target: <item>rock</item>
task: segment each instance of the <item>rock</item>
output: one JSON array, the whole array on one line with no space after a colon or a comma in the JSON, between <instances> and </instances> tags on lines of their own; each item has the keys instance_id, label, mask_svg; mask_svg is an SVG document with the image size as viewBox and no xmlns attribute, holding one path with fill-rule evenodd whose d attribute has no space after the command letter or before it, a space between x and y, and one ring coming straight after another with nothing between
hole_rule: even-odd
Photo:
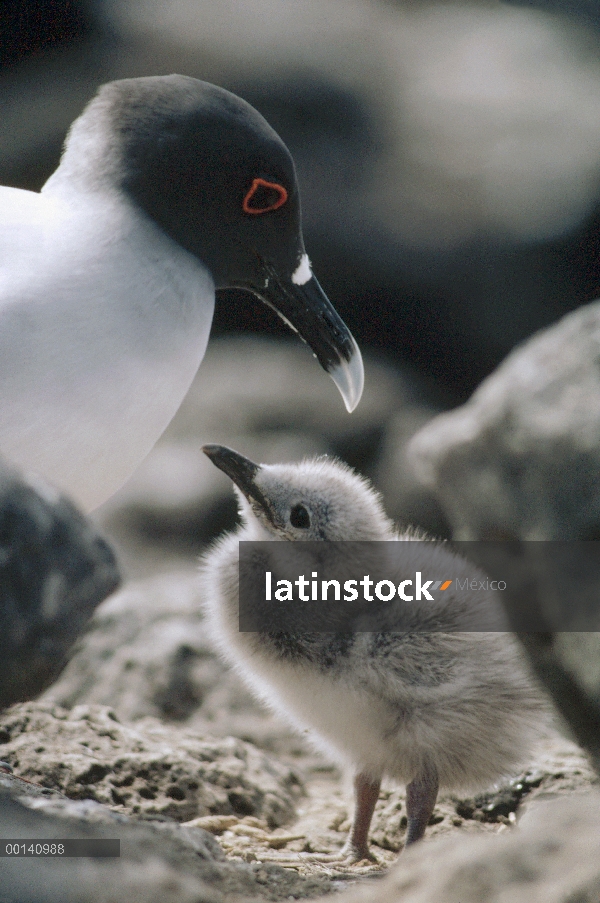
<instances>
[{"instance_id":1,"label":"rock","mask_svg":"<svg viewBox=\"0 0 600 903\"><path fill-rule=\"evenodd\" d=\"M593 545L573 540L598 540L600 532L600 302L595 302L569 315L513 352L464 407L435 419L413 438L409 452L418 476L430 490L435 492L450 522L454 539L474 540L512 539L507 555L514 554L508 577L508 591L501 594L513 628L519 630L533 665L580 743L587 749L600 771L600 633L576 633L598 629L597 587L599 574ZM532 615L534 628L523 627L523 615Z\"/></svg>"},{"instance_id":2,"label":"rock","mask_svg":"<svg viewBox=\"0 0 600 903\"><path fill-rule=\"evenodd\" d=\"M408 525L421 527L431 535L441 538L447 538L450 533L450 528L441 506L434 493L417 480L407 457L407 449L413 436L423 425L431 420L436 413L432 408L417 404L413 406L408 406L389 420L385 433L380 457L374 475L375 485L383 492L386 512L398 525Z\"/></svg>"},{"instance_id":3,"label":"rock","mask_svg":"<svg viewBox=\"0 0 600 903\"><path fill-rule=\"evenodd\" d=\"M133 807L146 800L139 792L149 781L149 775L136 772L132 787L135 793L129 807L94 802L95 786L68 779L61 788L78 799L67 799L59 792L24 783L13 775L0 775L0 793L6 787L33 812L34 819L23 808L5 808L0 794L0 814L4 836L35 837L116 837L121 839L121 860L69 861L69 869L55 861L52 874L47 864L0 861L3 897L13 903L54 903L60 899L71 903L74 881L86 903L119 898L95 895L132 888L131 901L145 901L151 877L159 889L170 888L173 874L174 900L185 900L189 880L200 901L205 899L194 881L206 882L217 903L235 894L270 899L313 896L365 874L377 874L377 867L346 869L311 861L310 851L334 853L347 836L350 793L344 806L338 782L318 780L311 799L298 800L298 820L288 827L272 830L264 815L219 814L201 815L181 824L165 813L146 809L132 816ZM89 776L89 759L107 761L106 750L119 743L130 748L135 734L138 748L119 757L130 762L145 762L151 744L168 763L174 749L191 757L190 732L148 720L132 727L117 724L107 708L81 706L69 716L65 711L50 711L37 703L13 707L0 725L1 731L10 715L15 713L14 740L0 749L15 749L8 756L14 764L26 756L29 774L48 784L47 778L68 771L75 779L81 771ZM590 772L572 744L554 739L535 758L537 773L529 772L529 792L522 795L516 810L528 830L546 804L544 798L584 789L590 799ZM445 849L443 835L459 834L454 857L443 860L451 871L474 834L512 832L500 815L480 821L476 811L462 819L456 815L457 801L444 796L437 806L421 854L426 857L420 873L423 883ZM393 789L381 795L374 818L373 851L381 863L390 864L403 843L404 794ZM192 751L216 754L214 773L230 771L231 746L196 741ZM272 760L264 756L246 770L251 781L259 770L259 781L273 781ZM61 759L37 768L36 759L44 760L47 737ZM39 896L25 897L21 892L27 887L35 889L47 874L49 879ZM397 869L410 866L412 854L403 853ZM389 879L364 886L373 895ZM219 845L203 828L217 835L229 858L225 861ZM215 788L209 781L198 792L202 799ZM496 856L497 846L486 847L488 858ZM63 719L64 730L56 731L55 723ZM494 844L502 844L503 838L490 837ZM205 754L201 766L210 768ZM22 730L27 717L30 729ZM99 867L104 878L98 883ZM8 887L15 896L6 896ZM81 759L85 766L77 772Z\"/></svg>"},{"instance_id":4,"label":"rock","mask_svg":"<svg viewBox=\"0 0 600 903\"><path fill-rule=\"evenodd\" d=\"M217 736L234 735L271 749L294 750L300 743L285 727L258 705L233 672L222 664L209 641L203 619L196 568L192 572L173 573L130 584L101 605L64 673L44 697L45 701L69 708L84 703L109 705L123 723L150 716L183 725L202 734Z\"/></svg>"},{"instance_id":5,"label":"rock","mask_svg":"<svg viewBox=\"0 0 600 903\"><path fill-rule=\"evenodd\" d=\"M416 845L406 852L390 874L377 883L367 882L337 897L339 903L436 903L531 903L570 903L575 900L585 903L596 903L600 889L600 794L593 792L543 804L516 830L506 829L502 837L460 837Z\"/></svg>"},{"instance_id":6,"label":"rock","mask_svg":"<svg viewBox=\"0 0 600 903\"><path fill-rule=\"evenodd\" d=\"M13 702L29 699L42 691L60 674L72 646L100 602L118 586L119 576L114 556L106 541L73 505L55 490L37 478L20 476L5 465L0 465L0 623L0 709Z\"/></svg>"},{"instance_id":7,"label":"rock","mask_svg":"<svg viewBox=\"0 0 600 903\"><path fill-rule=\"evenodd\" d=\"M326 877L303 878L293 871L276 865L226 861L217 841L207 831L170 822L139 822L112 811L97 803L72 801L63 797L43 800L28 796L12 799L0 792L0 819L4 837L40 839L120 839L120 858L14 859L0 857L1 895L3 903L109 903L120 903L123 899L136 903L222 903L232 900L273 900L312 897L329 889Z\"/></svg>"},{"instance_id":8,"label":"rock","mask_svg":"<svg viewBox=\"0 0 600 903\"><path fill-rule=\"evenodd\" d=\"M302 794L301 780L293 770L238 739L202 740L192 732L165 726L151 718L132 726L121 724L109 707L80 705L70 711L38 702L13 706L0 718L0 751L16 775L62 792L71 799L94 800L121 812L147 818L168 818L181 822L208 815L260 816L271 828L287 823L294 815L296 799Z\"/></svg>"},{"instance_id":9,"label":"rock","mask_svg":"<svg viewBox=\"0 0 600 903\"><path fill-rule=\"evenodd\" d=\"M111 903L125 897L133 903L145 903L158 898L171 903L215 903L220 899L202 879L182 873L181 852L176 863L173 846L167 839L144 826L138 832L122 822L94 825L87 825L84 819L65 819L29 809L15 800L0 795L0 813L5 837L38 839L91 839L98 840L119 838L127 844L127 856L116 859L71 858L67 859L1 859L2 893L6 903L72 903L82 900Z\"/></svg>"},{"instance_id":10,"label":"rock","mask_svg":"<svg viewBox=\"0 0 600 903\"><path fill-rule=\"evenodd\" d=\"M595 302L563 318L558 324L541 332L511 354L499 368L480 386L469 402L457 410L439 416L421 430L412 441L409 454L420 481L436 493L450 521L455 539L517 538L537 540L596 539L600 534L600 485L597 478L600 465L600 302Z\"/></svg>"}]
</instances>

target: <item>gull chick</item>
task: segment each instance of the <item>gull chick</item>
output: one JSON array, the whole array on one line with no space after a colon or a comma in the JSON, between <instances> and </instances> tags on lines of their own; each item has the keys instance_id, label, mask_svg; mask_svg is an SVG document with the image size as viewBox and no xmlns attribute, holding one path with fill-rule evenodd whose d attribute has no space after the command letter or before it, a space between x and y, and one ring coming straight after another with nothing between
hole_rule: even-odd
<instances>
[{"instance_id":1,"label":"gull chick","mask_svg":"<svg viewBox=\"0 0 600 903\"><path fill-rule=\"evenodd\" d=\"M355 810L351 834L341 856L355 862L369 857L368 833L382 778L389 777L406 785L407 845L422 838L434 808L439 788L460 791L483 789L521 765L544 716L544 705L523 664L514 640L504 632L462 632L480 603L480 595L458 594L437 608L437 632L426 631L428 614L411 601L406 603L416 632L308 634L286 640L279 633L245 633L239 631L239 541L382 541L403 543L395 554L410 572L460 577L483 575L442 543L417 541L427 538L415 532L399 532L385 515L380 498L368 482L342 463L324 458L283 465L257 465L228 448L211 444L202 450L236 484L242 524L236 531L220 539L204 561L202 572L205 603L210 629L224 658L233 666L258 697L297 729L312 729L314 744L354 772ZM494 625L504 621L490 593L486 600Z\"/></svg>"},{"instance_id":2,"label":"gull chick","mask_svg":"<svg viewBox=\"0 0 600 903\"><path fill-rule=\"evenodd\" d=\"M244 100L217 86L188 77L175 75L115 81L104 86L71 127L58 169L38 193L0 186L0 453L26 470L36 471L90 511L114 494L145 458L178 409L203 359L212 320L216 288L238 288L251 292L276 311L304 339L339 388L349 411L359 403L363 381L361 356L354 339L326 297L312 271L302 238L299 191L293 161L287 147L261 115Z\"/></svg>"}]
</instances>

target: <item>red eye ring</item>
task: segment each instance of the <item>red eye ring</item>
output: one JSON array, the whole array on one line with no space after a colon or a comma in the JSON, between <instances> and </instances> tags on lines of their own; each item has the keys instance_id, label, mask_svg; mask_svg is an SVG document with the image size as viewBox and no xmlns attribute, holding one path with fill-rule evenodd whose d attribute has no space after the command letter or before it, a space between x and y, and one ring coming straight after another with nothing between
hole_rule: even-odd
<instances>
[{"instance_id":1,"label":"red eye ring","mask_svg":"<svg viewBox=\"0 0 600 903\"><path fill-rule=\"evenodd\" d=\"M280 184L270 182L260 178L255 178L248 192L244 198L243 205L243 210L245 213L255 215L273 211L279 208L287 202L288 198L287 190ZM280 195L275 202L265 207L259 208L250 206L250 202L257 191L261 188L274 190Z\"/></svg>"}]
</instances>

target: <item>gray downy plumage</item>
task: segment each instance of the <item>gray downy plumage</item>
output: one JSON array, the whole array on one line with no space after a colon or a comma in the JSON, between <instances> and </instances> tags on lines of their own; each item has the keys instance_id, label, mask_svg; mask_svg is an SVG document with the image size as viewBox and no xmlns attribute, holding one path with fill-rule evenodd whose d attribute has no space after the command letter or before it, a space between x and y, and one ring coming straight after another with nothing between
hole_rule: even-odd
<instances>
[{"instance_id":1,"label":"gray downy plumage","mask_svg":"<svg viewBox=\"0 0 600 903\"><path fill-rule=\"evenodd\" d=\"M487 632L468 632L471 614L481 606L481 593L446 594L436 613L440 627L454 632L358 633L343 637L320 633L296 638L293 652L267 634L239 632L239 541L402 541L401 559L404 569L463 577L483 576L442 542L412 542L428 538L414 530L399 532L385 514L380 497L368 482L339 461L323 458L285 465L257 465L221 445L204 447L206 455L235 482L242 523L237 530L221 538L203 560L201 575L208 624L220 652L260 699L296 729L302 729L316 747L354 772L356 805L353 829L342 855L356 861L368 857L368 830L383 776L407 784L407 844L422 838L440 789L474 792L512 773L525 760L533 740L546 722L546 705L526 669L515 640L503 630L503 616L491 593L485 597L490 627ZM416 605L413 624L420 626Z\"/></svg>"}]
</instances>

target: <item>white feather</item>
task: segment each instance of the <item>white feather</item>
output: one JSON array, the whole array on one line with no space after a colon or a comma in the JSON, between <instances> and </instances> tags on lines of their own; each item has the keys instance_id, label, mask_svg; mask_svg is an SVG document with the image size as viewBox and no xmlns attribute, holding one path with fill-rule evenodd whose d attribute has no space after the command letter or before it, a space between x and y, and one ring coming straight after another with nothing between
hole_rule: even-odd
<instances>
[{"instance_id":1,"label":"white feather","mask_svg":"<svg viewBox=\"0 0 600 903\"><path fill-rule=\"evenodd\" d=\"M38 472L74 497L85 509L92 509L116 491L150 450L178 408L205 353L214 306L214 289L211 276L199 261L178 246L118 192L74 190L59 180L40 194L0 187L0 378L3 390L0 411L0 453L20 466Z\"/></svg>"}]
</instances>

